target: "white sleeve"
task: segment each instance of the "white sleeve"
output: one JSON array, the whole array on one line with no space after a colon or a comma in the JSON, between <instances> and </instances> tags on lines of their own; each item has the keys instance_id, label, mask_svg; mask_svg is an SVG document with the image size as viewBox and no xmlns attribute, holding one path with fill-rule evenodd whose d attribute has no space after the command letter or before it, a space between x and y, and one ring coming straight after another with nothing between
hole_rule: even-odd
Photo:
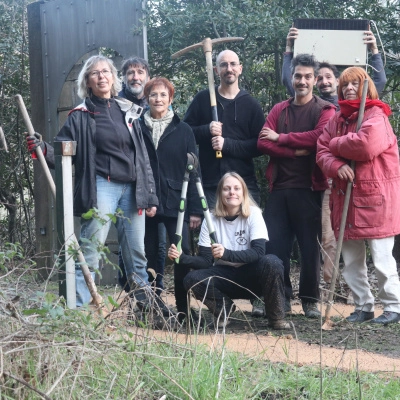
<instances>
[{"instance_id":1,"label":"white sleeve","mask_svg":"<svg viewBox=\"0 0 400 400\"><path fill-rule=\"evenodd\" d=\"M199 239L198 245L205 247L211 247L211 241L209 235L208 227L206 221L206 219L204 219L202 223Z\"/></svg>"},{"instance_id":2,"label":"white sleeve","mask_svg":"<svg viewBox=\"0 0 400 400\"><path fill-rule=\"evenodd\" d=\"M258 207L251 207L251 214L249 218L250 234L250 241L258 239L264 239L269 240L267 228L263 217L261 211Z\"/></svg>"}]
</instances>

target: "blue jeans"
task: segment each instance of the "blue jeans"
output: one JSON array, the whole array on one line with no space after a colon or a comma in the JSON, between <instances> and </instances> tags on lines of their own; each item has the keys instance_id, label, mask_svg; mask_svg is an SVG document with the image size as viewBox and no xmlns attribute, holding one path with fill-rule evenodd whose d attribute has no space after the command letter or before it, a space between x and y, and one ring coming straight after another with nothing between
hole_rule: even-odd
<instances>
[{"instance_id":1,"label":"blue jeans","mask_svg":"<svg viewBox=\"0 0 400 400\"><path fill-rule=\"evenodd\" d=\"M164 289L163 282L164 269L166 254L166 229L163 223L158 223L158 244L157 263L157 267L155 270L157 274L156 282L157 294L161 294L162 290ZM118 256L119 260L118 281L120 285L125 291L127 293L129 293L131 289L127 281L125 270L124 261L123 263L121 248L119 248ZM149 281L152 282L153 278L148 273L149 277Z\"/></svg>"},{"instance_id":2,"label":"blue jeans","mask_svg":"<svg viewBox=\"0 0 400 400\"><path fill-rule=\"evenodd\" d=\"M96 176L97 194L97 202L98 218L93 218L89 220L81 219L80 244L87 263L91 271L99 269L99 261L101 257L101 248L105 243L111 224L111 220L109 214L113 215L119 208L122 212L122 216L117 217L115 224L117 231L119 243L128 281L132 288L148 285L148 276L146 271L147 261L145 254L144 242L145 228L145 211L140 216L136 204L135 194L136 188L136 183L122 183L110 182L100 176ZM82 299L87 298L88 287L84 288L87 293L78 293L78 285L77 286L77 307L83 304ZM82 285L79 285L79 289L83 289ZM75 268L80 270L79 265Z\"/></svg>"}]
</instances>

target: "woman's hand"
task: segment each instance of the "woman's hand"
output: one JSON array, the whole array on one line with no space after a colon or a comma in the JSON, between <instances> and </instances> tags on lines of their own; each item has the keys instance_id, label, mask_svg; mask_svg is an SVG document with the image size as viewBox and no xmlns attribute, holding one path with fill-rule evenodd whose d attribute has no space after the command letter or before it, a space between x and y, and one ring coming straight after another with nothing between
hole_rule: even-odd
<instances>
[{"instance_id":1,"label":"woman's hand","mask_svg":"<svg viewBox=\"0 0 400 400\"><path fill-rule=\"evenodd\" d=\"M354 172L350 166L346 164L342 166L339 169L337 174L340 179L343 180L348 180L351 182L353 182L354 178L355 177Z\"/></svg>"},{"instance_id":2,"label":"woman's hand","mask_svg":"<svg viewBox=\"0 0 400 400\"><path fill-rule=\"evenodd\" d=\"M214 243L216 244L212 244L211 247L213 258L218 259L222 258L225 249L223 245L222 244Z\"/></svg>"},{"instance_id":3,"label":"woman's hand","mask_svg":"<svg viewBox=\"0 0 400 400\"><path fill-rule=\"evenodd\" d=\"M201 217L197 215L190 215L190 221L189 225L191 230L193 230L199 227L201 223Z\"/></svg>"},{"instance_id":4,"label":"woman's hand","mask_svg":"<svg viewBox=\"0 0 400 400\"><path fill-rule=\"evenodd\" d=\"M154 207L150 207L145 210L145 213L147 217L154 217L156 213L157 209L157 207L153 206Z\"/></svg>"},{"instance_id":5,"label":"woman's hand","mask_svg":"<svg viewBox=\"0 0 400 400\"><path fill-rule=\"evenodd\" d=\"M178 258L179 258L182 252L181 250L179 253L175 245L176 244L171 244L170 248L168 250L168 258L172 260L173 261Z\"/></svg>"},{"instance_id":6,"label":"woman's hand","mask_svg":"<svg viewBox=\"0 0 400 400\"><path fill-rule=\"evenodd\" d=\"M367 44L368 47L372 54L376 54L379 52L378 49L375 36L374 35L372 31L365 31L364 34L364 43Z\"/></svg>"}]
</instances>

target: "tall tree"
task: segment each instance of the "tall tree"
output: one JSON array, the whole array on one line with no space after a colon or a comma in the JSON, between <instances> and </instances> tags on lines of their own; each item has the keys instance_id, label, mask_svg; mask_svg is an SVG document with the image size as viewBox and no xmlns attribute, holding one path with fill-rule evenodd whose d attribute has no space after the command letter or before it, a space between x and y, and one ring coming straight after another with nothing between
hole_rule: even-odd
<instances>
[{"instance_id":1,"label":"tall tree","mask_svg":"<svg viewBox=\"0 0 400 400\"><path fill-rule=\"evenodd\" d=\"M23 137L23 128L13 96L17 93L21 93L29 104L29 66L27 40L26 1L4 0L0 3L0 123L3 129L8 146L9 154L0 149L0 245L6 241L22 243L28 251L33 249L34 238L33 215L33 201L31 180L33 175L30 167Z\"/></svg>"},{"instance_id":2,"label":"tall tree","mask_svg":"<svg viewBox=\"0 0 400 400\"><path fill-rule=\"evenodd\" d=\"M272 0L149 0L146 18L148 30L149 59L153 75L163 75L172 80L176 88L174 107L179 114L183 115L194 95L201 89L207 87L205 56L200 49L191 52L174 61L170 59L171 54L190 45L200 42L207 37L215 38L229 36L243 37L245 41L216 46L214 56L226 47L237 52L243 65L243 72L240 86L246 89L259 100L266 114L274 104L288 97L281 81L281 72L283 55L287 33L295 18L327 18L374 19L386 52L400 55L399 26L400 5L396 2L391 2L385 7L380 0L361 0L354 2L343 0L336 1ZM400 118L399 109L399 84L400 80L399 59L387 58L386 68L389 80L385 94L385 100L391 102L394 113L392 123L398 126ZM266 199L267 185L263 177L267 160L265 156L256 159L257 175L262 187L262 205Z\"/></svg>"},{"instance_id":3,"label":"tall tree","mask_svg":"<svg viewBox=\"0 0 400 400\"><path fill-rule=\"evenodd\" d=\"M266 112L278 101L282 100L286 95L280 78L285 39L294 18L328 18L373 19L378 27L385 51L395 54L400 54L400 45L398 40L400 5L396 2L389 2L385 7L380 0L361 0L354 2L343 0L337 1L267 0L149 0L146 21L148 29L149 59L154 74L162 74L172 79L177 89L176 105L179 112L184 112L193 95L201 88L206 86L205 60L201 50L193 51L179 59L172 61L169 55L185 47L201 41L206 37L240 36L245 38L244 42L232 43L225 46L237 51L244 66L241 85L259 99ZM398 101L393 94L398 92L400 72L398 68L399 60L388 57L386 67L389 80L385 94L392 94L386 99ZM215 48L215 54L225 47L221 45Z\"/></svg>"}]
</instances>

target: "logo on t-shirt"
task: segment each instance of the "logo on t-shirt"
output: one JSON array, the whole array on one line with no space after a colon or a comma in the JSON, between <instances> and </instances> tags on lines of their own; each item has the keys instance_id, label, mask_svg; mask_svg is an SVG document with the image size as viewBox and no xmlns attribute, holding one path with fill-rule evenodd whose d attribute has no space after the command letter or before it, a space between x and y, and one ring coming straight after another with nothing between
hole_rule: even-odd
<instances>
[{"instance_id":1,"label":"logo on t-shirt","mask_svg":"<svg viewBox=\"0 0 400 400\"><path fill-rule=\"evenodd\" d=\"M240 230L239 232L235 232L236 240L236 242L240 245L246 245L247 243L247 241L245 237L242 236L245 234L245 230Z\"/></svg>"}]
</instances>

